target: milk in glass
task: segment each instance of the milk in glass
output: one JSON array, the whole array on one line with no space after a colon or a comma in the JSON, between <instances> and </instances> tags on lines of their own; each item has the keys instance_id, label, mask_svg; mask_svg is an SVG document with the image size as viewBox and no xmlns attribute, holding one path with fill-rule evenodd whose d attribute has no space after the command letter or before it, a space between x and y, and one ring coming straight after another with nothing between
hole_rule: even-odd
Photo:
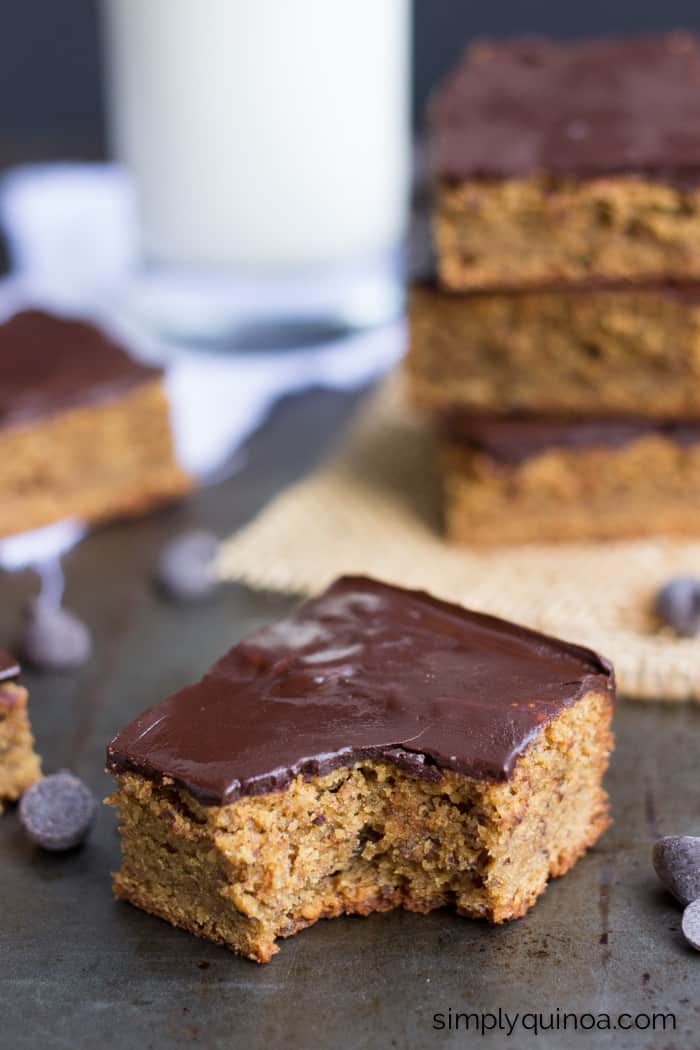
<instances>
[{"instance_id":1,"label":"milk in glass","mask_svg":"<svg viewBox=\"0 0 700 1050\"><path fill-rule=\"evenodd\" d=\"M408 0L103 0L113 135L116 152L133 173L138 200L145 279L155 302L165 287L178 288L171 326L225 328L245 313L336 317L350 324L371 323L396 310L402 294L396 256L405 231L409 182L409 64L410 20Z\"/></svg>"}]
</instances>

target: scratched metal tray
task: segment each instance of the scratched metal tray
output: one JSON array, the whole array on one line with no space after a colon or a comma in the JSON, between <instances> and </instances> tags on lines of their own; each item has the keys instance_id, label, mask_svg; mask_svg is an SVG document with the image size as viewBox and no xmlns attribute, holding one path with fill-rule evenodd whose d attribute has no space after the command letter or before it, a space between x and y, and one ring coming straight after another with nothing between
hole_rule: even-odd
<instances>
[{"instance_id":1,"label":"scratched metal tray","mask_svg":"<svg viewBox=\"0 0 700 1050\"><path fill-rule=\"evenodd\" d=\"M94 835L82 850L63 856L42 855L23 840L13 811L0 818L0 1050L134 1048L225 1047L376 1048L480 1045L474 1026L485 1015L485 1045L516 1047L699 1048L700 956L684 946L679 931L680 911L657 886L649 864L650 843L658 833L700 832L700 707L620 703L616 718L617 750L608 780L616 824L597 847L565 878L554 882L531 915L497 929L440 912L424 917L404 913L324 922L281 944L281 952L267 967L256 966L111 899L108 873L119 865L112 811L102 810ZM292 601L231 586L209 605L174 609L153 594L147 575L164 538L195 522L223 534L251 516L274 490L309 466L350 405L349 398L315 393L284 405L251 444L248 465L240 475L180 507L137 524L115 526L95 534L67 559L68 603L92 625L97 641L94 662L77 675L28 676L35 729L47 772L70 765L103 797L110 785L102 770L104 743L127 718L196 676L243 632L286 613ZM34 581L29 573L1 578L0 639L7 641ZM558 1016L560 1029L531 1034L539 1013ZM624 1013L649 1028L605 1031ZM653 1014L675 1014L662 1032ZM514 1014L525 1015L507 1036Z\"/></svg>"}]
</instances>

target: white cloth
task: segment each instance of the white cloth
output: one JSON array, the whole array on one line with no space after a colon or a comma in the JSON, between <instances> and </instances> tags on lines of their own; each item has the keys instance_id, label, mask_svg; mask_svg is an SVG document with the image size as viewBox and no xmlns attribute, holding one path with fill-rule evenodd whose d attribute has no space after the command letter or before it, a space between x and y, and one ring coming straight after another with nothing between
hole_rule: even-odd
<instances>
[{"instance_id":1,"label":"white cloth","mask_svg":"<svg viewBox=\"0 0 700 1050\"><path fill-rule=\"evenodd\" d=\"M351 389L373 380L392 366L402 353L405 342L404 323L399 321L308 348L268 352L206 353L169 344L131 325L118 305L138 250L137 229L131 184L126 171L112 164L50 164L14 169L0 182L0 221L9 245L12 274L0 282L0 320L27 305L37 305L61 314L91 318L117 334L135 356L160 362L165 366L177 455L183 467L203 480L221 475L223 465L235 470L235 452L282 396L312 387ZM64 523L60 526L0 542L0 567L17 568L61 553L81 536L80 523Z\"/></svg>"}]
</instances>

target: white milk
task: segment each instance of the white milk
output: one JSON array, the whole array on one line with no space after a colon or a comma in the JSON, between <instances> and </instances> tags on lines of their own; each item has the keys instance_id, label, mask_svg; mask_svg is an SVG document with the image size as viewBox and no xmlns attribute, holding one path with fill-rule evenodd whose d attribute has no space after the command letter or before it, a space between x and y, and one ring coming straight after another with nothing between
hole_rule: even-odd
<instances>
[{"instance_id":1,"label":"white milk","mask_svg":"<svg viewBox=\"0 0 700 1050\"><path fill-rule=\"evenodd\" d=\"M405 227L409 177L409 0L104 0L114 136L117 152L136 174L145 255L151 260L184 265L244 268L268 271L355 261L377 255L399 244Z\"/></svg>"}]
</instances>

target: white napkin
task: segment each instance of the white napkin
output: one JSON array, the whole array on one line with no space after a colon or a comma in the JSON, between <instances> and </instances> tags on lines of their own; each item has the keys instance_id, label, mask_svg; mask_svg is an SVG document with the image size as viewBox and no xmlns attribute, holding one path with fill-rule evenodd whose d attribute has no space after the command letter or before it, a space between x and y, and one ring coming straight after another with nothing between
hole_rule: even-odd
<instances>
[{"instance_id":1,"label":"white napkin","mask_svg":"<svg viewBox=\"0 0 700 1050\"><path fill-rule=\"evenodd\" d=\"M0 319L27 305L37 305L61 314L90 318L116 334L135 356L160 362L165 367L177 456L185 469L204 480L221 475L223 465L235 470L235 451L261 422L279 397L315 386L349 390L373 380L395 364L405 346L405 328L402 320L308 348L266 352L207 353L170 344L134 326L120 306L139 247L132 186L126 171L112 164L52 164L15 169L0 182L0 221L9 245L12 274L0 282ZM61 553L82 535L80 523L71 522L0 542L0 567L17 568Z\"/></svg>"}]
</instances>

